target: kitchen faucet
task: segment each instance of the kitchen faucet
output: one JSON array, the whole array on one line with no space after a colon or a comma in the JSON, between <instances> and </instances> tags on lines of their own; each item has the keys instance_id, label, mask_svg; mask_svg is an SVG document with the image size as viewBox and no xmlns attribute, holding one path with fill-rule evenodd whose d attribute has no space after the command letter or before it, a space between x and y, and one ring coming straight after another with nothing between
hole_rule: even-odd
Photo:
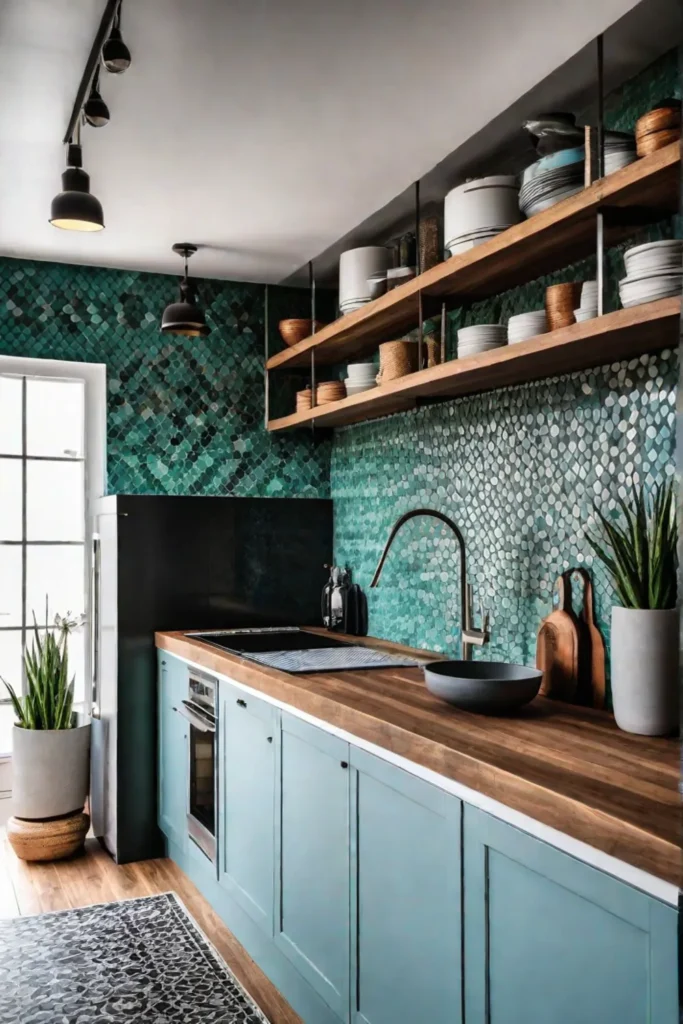
<instances>
[{"instance_id":1,"label":"kitchen faucet","mask_svg":"<svg viewBox=\"0 0 683 1024\"><path fill-rule=\"evenodd\" d=\"M418 516L424 516L434 518L446 524L454 534L459 547L460 557L461 625L461 638L462 660L469 661L472 657L472 646L484 646L490 640L489 623L489 611L483 612L482 629L474 629L472 623L473 587L467 582L466 565L466 555L464 539L460 530L454 522L444 514L435 510L421 508L407 512L398 519L392 529L376 569L370 587L375 588L378 584L387 556L397 533L406 522Z\"/></svg>"}]
</instances>

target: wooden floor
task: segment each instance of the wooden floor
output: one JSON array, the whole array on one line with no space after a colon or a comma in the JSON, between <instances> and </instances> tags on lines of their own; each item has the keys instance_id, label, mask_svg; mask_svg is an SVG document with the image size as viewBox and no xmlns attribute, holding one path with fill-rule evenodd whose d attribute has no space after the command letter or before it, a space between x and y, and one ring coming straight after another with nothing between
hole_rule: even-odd
<instances>
[{"instance_id":1,"label":"wooden floor","mask_svg":"<svg viewBox=\"0 0 683 1024\"><path fill-rule=\"evenodd\" d=\"M172 861L166 859L150 860L118 867L95 839L86 840L86 853L70 860L46 864L29 864L16 858L2 829L0 831L0 918L61 910L172 891L178 895L192 916L272 1024L303 1024L300 1019L224 925L197 889Z\"/></svg>"}]
</instances>

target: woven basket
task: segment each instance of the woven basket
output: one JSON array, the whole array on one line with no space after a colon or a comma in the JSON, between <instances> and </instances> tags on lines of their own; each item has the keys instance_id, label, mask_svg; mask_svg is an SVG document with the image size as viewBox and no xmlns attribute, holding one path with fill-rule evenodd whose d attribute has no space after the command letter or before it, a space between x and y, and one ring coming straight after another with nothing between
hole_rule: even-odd
<instances>
[{"instance_id":1,"label":"woven basket","mask_svg":"<svg viewBox=\"0 0 683 1024\"><path fill-rule=\"evenodd\" d=\"M310 387L296 393L296 411L299 412L310 410L312 406L312 395Z\"/></svg>"},{"instance_id":2,"label":"woven basket","mask_svg":"<svg viewBox=\"0 0 683 1024\"><path fill-rule=\"evenodd\" d=\"M412 341L397 340L379 344L380 367L376 382L381 383L400 378L414 372L418 369L418 344Z\"/></svg>"},{"instance_id":3,"label":"woven basket","mask_svg":"<svg viewBox=\"0 0 683 1024\"><path fill-rule=\"evenodd\" d=\"M12 817L7 821L7 837L17 857L26 861L46 861L59 860L73 855L82 847L89 827L90 817L81 811L67 816L43 821L30 821Z\"/></svg>"},{"instance_id":4,"label":"woven basket","mask_svg":"<svg viewBox=\"0 0 683 1024\"><path fill-rule=\"evenodd\" d=\"M547 287L545 295L545 308L548 328L552 331L575 323L574 310L580 305L582 285L581 281L554 285Z\"/></svg>"}]
</instances>

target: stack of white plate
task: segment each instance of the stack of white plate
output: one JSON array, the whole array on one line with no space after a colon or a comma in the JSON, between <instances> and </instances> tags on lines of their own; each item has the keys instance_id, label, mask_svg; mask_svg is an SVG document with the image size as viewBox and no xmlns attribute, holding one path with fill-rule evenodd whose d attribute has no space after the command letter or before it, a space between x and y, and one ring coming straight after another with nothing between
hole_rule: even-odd
<instances>
[{"instance_id":1,"label":"stack of white plate","mask_svg":"<svg viewBox=\"0 0 683 1024\"><path fill-rule=\"evenodd\" d=\"M348 375L345 381L347 395L349 396L366 391L377 386L376 381L377 369L373 363L359 363L355 364L349 364L347 368Z\"/></svg>"},{"instance_id":2,"label":"stack of white plate","mask_svg":"<svg viewBox=\"0 0 683 1024\"><path fill-rule=\"evenodd\" d=\"M391 251L383 246L367 246L346 251L341 254L339 268L339 301L341 314L346 314L361 307L371 301L371 293L368 279L381 272L386 272L391 265Z\"/></svg>"},{"instance_id":3,"label":"stack of white plate","mask_svg":"<svg viewBox=\"0 0 683 1024\"><path fill-rule=\"evenodd\" d=\"M635 161L637 157L635 137L630 134L619 132L613 132L607 131L605 135L605 176Z\"/></svg>"},{"instance_id":4,"label":"stack of white plate","mask_svg":"<svg viewBox=\"0 0 683 1024\"><path fill-rule=\"evenodd\" d=\"M458 338L457 352L458 358L463 358L502 347L507 344L507 329L505 325L483 324L485 325L475 325L461 329L457 332Z\"/></svg>"},{"instance_id":5,"label":"stack of white plate","mask_svg":"<svg viewBox=\"0 0 683 1024\"><path fill-rule=\"evenodd\" d=\"M519 206L524 215L528 217L547 209L582 190L584 186L584 168L585 148L582 146L563 150L541 158L525 170L522 175L519 196Z\"/></svg>"},{"instance_id":6,"label":"stack of white plate","mask_svg":"<svg viewBox=\"0 0 683 1024\"><path fill-rule=\"evenodd\" d=\"M627 276L619 282L620 297L624 308L666 297L679 294L683 283L683 240L664 240L642 244L627 250L624 255L624 260Z\"/></svg>"},{"instance_id":7,"label":"stack of white plate","mask_svg":"<svg viewBox=\"0 0 683 1024\"><path fill-rule=\"evenodd\" d=\"M545 309L541 309L516 315L509 318L507 330L507 340L509 344L517 343L547 332L547 322Z\"/></svg>"},{"instance_id":8,"label":"stack of white plate","mask_svg":"<svg viewBox=\"0 0 683 1024\"><path fill-rule=\"evenodd\" d=\"M445 247L449 249L452 255L463 252L486 241L521 220L518 205L518 188L515 176L499 175L470 181L451 190L445 198L444 217L444 227Z\"/></svg>"},{"instance_id":9,"label":"stack of white plate","mask_svg":"<svg viewBox=\"0 0 683 1024\"><path fill-rule=\"evenodd\" d=\"M597 281L592 280L583 282L581 292L580 307L574 310L574 314L576 322L582 322L597 317L598 308Z\"/></svg>"}]
</instances>

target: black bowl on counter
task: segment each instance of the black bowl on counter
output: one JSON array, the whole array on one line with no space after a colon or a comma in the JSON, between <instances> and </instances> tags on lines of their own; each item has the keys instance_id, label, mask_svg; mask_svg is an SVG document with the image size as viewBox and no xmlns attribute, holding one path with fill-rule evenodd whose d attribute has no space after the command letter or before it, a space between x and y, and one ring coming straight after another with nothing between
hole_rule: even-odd
<instances>
[{"instance_id":1,"label":"black bowl on counter","mask_svg":"<svg viewBox=\"0 0 683 1024\"><path fill-rule=\"evenodd\" d=\"M467 661L437 661L425 666L424 671L426 686L432 694L461 709L489 714L509 713L526 704L537 696L542 681L542 672L537 669L515 664Z\"/></svg>"}]
</instances>

